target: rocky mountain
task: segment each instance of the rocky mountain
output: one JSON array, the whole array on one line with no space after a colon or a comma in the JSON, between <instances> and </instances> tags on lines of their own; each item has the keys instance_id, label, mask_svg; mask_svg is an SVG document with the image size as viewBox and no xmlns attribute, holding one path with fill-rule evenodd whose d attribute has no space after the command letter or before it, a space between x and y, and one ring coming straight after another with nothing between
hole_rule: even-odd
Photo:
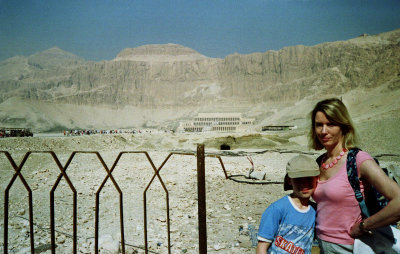
<instances>
[{"instance_id":1,"label":"rocky mountain","mask_svg":"<svg viewBox=\"0 0 400 254\"><path fill-rule=\"evenodd\" d=\"M112 61L90 62L56 47L27 57L19 56L0 62L0 126L26 126L41 130L69 128L114 128L167 125L171 127L176 126L176 120L191 117L198 112L216 111L243 112L252 117L256 117L258 124L293 122L299 125L307 112L295 113L299 103L309 105L322 98L337 96L347 97L350 103L355 103L354 95L364 94L367 99L372 93L378 98L385 98L387 94L397 95L400 87L400 29L376 35L364 35L350 40L325 43L309 47L300 45L267 52L246 55L232 54L223 59L209 58L189 48L177 44L147 45L136 48L122 50ZM378 107L385 113L400 110L398 103L387 101Z\"/></svg>"}]
</instances>

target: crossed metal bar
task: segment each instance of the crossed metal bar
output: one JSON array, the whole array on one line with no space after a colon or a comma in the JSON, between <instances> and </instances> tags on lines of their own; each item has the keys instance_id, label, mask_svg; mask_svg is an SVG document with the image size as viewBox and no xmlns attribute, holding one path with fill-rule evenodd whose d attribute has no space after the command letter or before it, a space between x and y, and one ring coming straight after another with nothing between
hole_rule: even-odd
<instances>
[{"instance_id":1,"label":"crossed metal bar","mask_svg":"<svg viewBox=\"0 0 400 254\"><path fill-rule=\"evenodd\" d=\"M184 155L197 156L198 184L199 249L199 253L207 253L206 222L205 180L204 170L205 166L204 157L214 157L219 159L221 165L226 179L229 179L223 163L221 157L217 155L205 155L204 150L204 145L200 144L197 148L197 153L186 153L172 152L168 155L160 166L157 169L147 151L125 151L119 153L111 168L109 168L98 151L73 151L63 167L56 154L52 151L28 151L25 155L18 166L8 151L0 151L8 160L15 171L14 174L5 190L4 213L4 253L8 254L8 232L9 210L9 192L18 176L28 193L29 210L30 248L32 254L34 253L34 232L32 191L22 174L21 171L27 160L30 155L35 153L50 154L60 171L60 172L50 192L50 220L51 250L52 254L56 253L55 218L54 194L63 176L66 181L73 194L73 253L77 253L77 192L73 184L66 173L67 170L76 154L95 154L105 170L107 174L100 186L96 192L95 211L95 254L99 251L98 247L100 194L106 182L110 179L119 194L120 225L121 235L121 251L125 254L125 242L123 216L123 193L114 178L112 174L123 154L144 154L149 162L154 171L154 173L143 193L144 211L144 227L145 253L148 253L147 214L147 199L145 195L157 176L166 195L167 217L168 253L171 253L169 193L159 173L172 155Z\"/></svg>"}]
</instances>

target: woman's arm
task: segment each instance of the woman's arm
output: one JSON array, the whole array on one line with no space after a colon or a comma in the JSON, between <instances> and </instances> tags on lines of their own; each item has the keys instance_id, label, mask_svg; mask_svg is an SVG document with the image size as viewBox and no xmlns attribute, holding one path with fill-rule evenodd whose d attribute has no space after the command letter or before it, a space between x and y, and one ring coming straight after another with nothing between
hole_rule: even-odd
<instances>
[{"instance_id":1,"label":"woman's arm","mask_svg":"<svg viewBox=\"0 0 400 254\"><path fill-rule=\"evenodd\" d=\"M269 247L270 247L271 243L272 242L268 242L258 241L256 252L256 254L266 254Z\"/></svg>"},{"instance_id":2,"label":"woman's arm","mask_svg":"<svg viewBox=\"0 0 400 254\"><path fill-rule=\"evenodd\" d=\"M397 183L390 179L379 166L374 160L366 160L361 164L360 169L360 178L365 180L372 185L384 196L389 200L388 205L381 210L377 213L370 217L364 220L363 226L366 231L389 225L394 223L400 220L400 188ZM352 237L356 237L363 233L360 231L359 224L361 223L356 223L352 228L350 233Z\"/></svg>"}]
</instances>

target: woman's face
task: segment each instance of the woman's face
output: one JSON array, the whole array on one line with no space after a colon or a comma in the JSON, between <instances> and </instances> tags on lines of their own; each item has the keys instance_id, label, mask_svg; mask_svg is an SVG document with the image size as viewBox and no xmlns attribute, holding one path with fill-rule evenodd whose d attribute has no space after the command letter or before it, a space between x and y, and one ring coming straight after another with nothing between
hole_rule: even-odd
<instances>
[{"instance_id":1,"label":"woman's face","mask_svg":"<svg viewBox=\"0 0 400 254\"><path fill-rule=\"evenodd\" d=\"M315 116L315 126L314 126L317 137L321 144L326 148L333 148L340 144L342 145L343 137L342 131L340 126L332 122L330 122L324 113L320 111L318 111Z\"/></svg>"}]
</instances>

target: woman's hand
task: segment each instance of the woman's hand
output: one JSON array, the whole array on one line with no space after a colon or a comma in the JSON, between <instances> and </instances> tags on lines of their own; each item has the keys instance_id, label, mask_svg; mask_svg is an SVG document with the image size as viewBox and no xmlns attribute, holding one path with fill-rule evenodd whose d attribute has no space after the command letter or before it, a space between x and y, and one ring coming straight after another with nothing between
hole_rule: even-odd
<instances>
[{"instance_id":1,"label":"woman's hand","mask_svg":"<svg viewBox=\"0 0 400 254\"><path fill-rule=\"evenodd\" d=\"M363 233L361 231L359 226L360 224L360 222L355 222L357 223L354 223L350 230L350 235L352 238L356 238L360 237Z\"/></svg>"},{"instance_id":2,"label":"woman's hand","mask_svg":"<svg viewBox=\"0 0 400 254\"><path fill-rule=\"evenodd\" d=\"M363 221L358 222L354 223L350 230L350 236L353 238L358 238L363 235L372 235L372 232L368 230L366 230L363 226Z\"/></svg>"}]
</instances>

